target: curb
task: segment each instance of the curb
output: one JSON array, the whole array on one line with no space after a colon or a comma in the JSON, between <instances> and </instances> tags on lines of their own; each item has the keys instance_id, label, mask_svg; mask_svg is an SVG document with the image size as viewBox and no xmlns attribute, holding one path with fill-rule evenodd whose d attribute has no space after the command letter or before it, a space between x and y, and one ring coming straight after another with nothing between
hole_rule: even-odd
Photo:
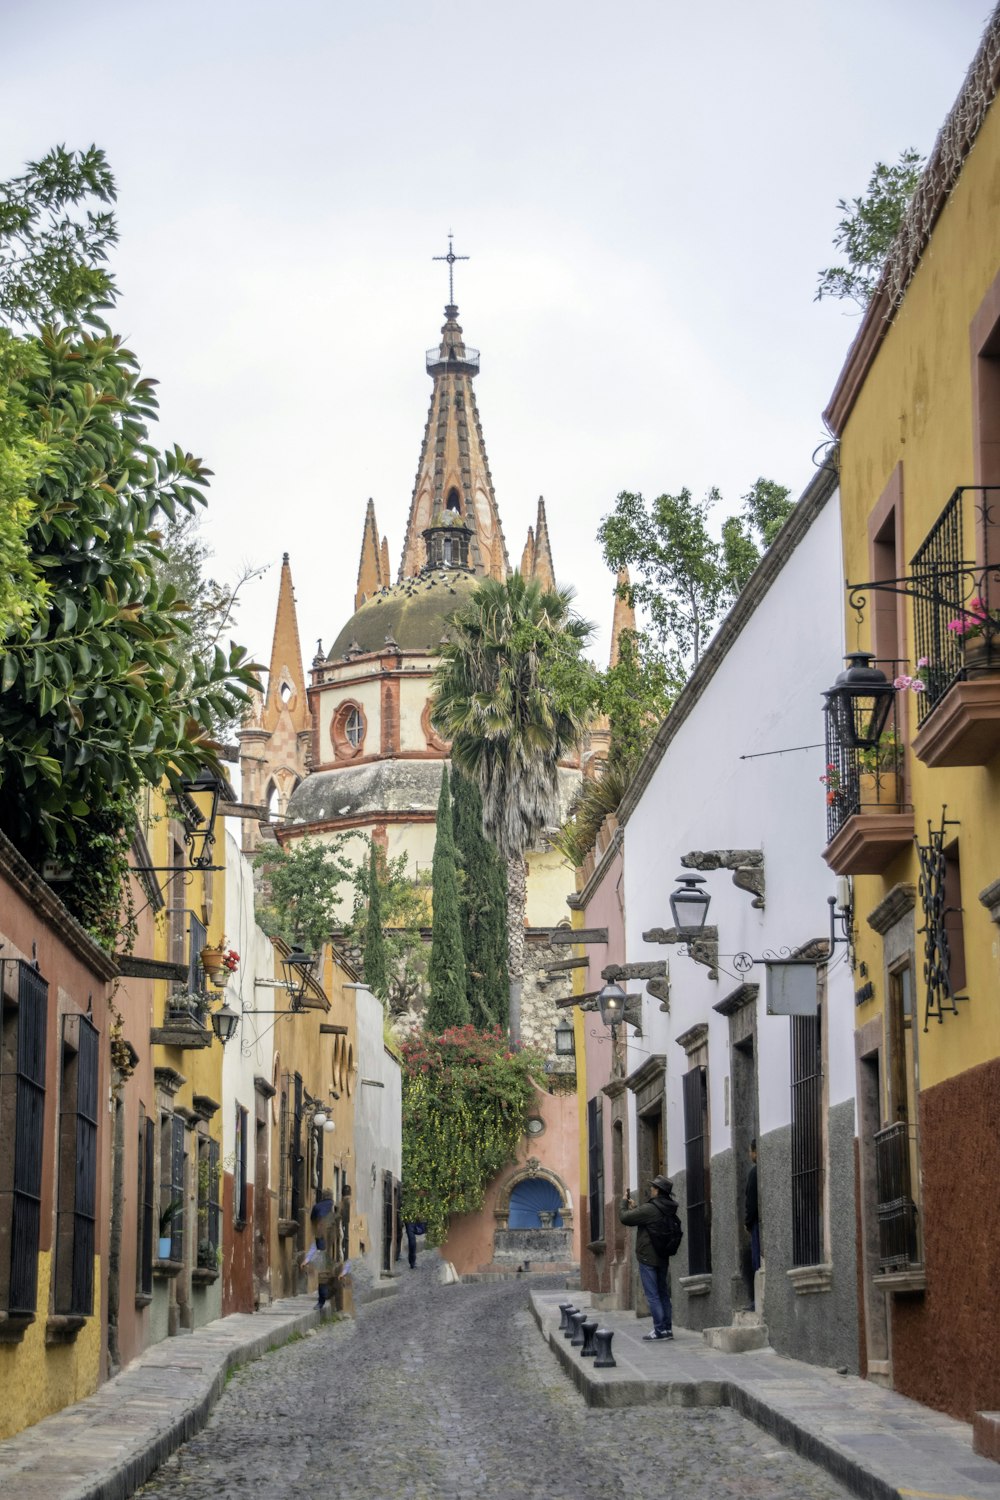
<instances>
[{"instance_id":1,"label":"curb","mask_svg":"<svg viewBox=\"0 0 1000 1500\"><path fill-rule=\"evenodd\" d=\"M608 1379L577 1357L577 1352L559 1332L555 1315L544 1311L532 1297L530 1308L543 1337L589 1406L604 1409L653 1404L692 1407L728 1406L802 1457L816 1465L863 1500L904 1500L900 1490L868 1469L844 1451L769 1404L733 1379L668 1381Z\"/></svg>"}]
</instances>

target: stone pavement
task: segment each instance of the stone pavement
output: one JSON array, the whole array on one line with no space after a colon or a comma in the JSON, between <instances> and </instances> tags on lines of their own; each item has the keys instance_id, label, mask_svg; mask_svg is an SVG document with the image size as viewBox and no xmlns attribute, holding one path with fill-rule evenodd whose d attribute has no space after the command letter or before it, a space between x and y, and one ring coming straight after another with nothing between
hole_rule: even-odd
<instances>
[{"instance_id":1,"label":"stone pavement","mask_svg":"<svg viewBox=\"0 0 1000 1500\"><path fill-rule=\"evenodd\" d=\"M589 1405L609 1409L630 1408L654 1403L686 1407L727 1406L753 1420L762 1429L822 1468L867 1500L1000 1500L1000 1465L973 1454L971 1427L866 1381L781 1357L770 1350L732 1355L710 1349L699 1334L676 1329L673 1342L645 1343L641 1336L652 1326L629 1312L594 1312L601 1326L614 1330L615 1369L594 1369L558 1330L560 1301L572 1300L579 1309L590 1306L585 1293L538 1291L531 1294L532 1311L543 1336Z\"/></svg>"}]
</instances>

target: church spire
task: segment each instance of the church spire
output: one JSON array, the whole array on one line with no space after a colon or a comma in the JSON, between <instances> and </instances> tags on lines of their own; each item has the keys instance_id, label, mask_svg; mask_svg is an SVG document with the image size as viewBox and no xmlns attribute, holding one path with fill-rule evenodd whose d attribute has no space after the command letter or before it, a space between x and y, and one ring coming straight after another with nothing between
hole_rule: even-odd
<instances>
[{"instance_id":1,"label":"church spire","mask_svg":"<svg viewBox=\"0 0 1000 1500\"><path fill-rule=\"evenodd\" d=\"M354 609L359 609L364 601L382 588L390 586L388 547L387 538L379 539L373 500L369 497L365 519Z\"/></svg>"},{"instance_id":2,"label":"church spire","mask_svg":"<svg viewBox=\"0 0 1000 1500\"><path fill-rule=\"evenodd\" d=\"M538 500L538 507L532 547L532 577L538 580L544 590L555 591L556 585L544 499L541 495Z\"/></svg>"},{"instance_id":3,"label":"church spire","mask_svg":"<svg viewBox=\"0 0 1000 1500\"><path fill-rule=\"evenodd\" d=\"M398 581L420 574L427 561L426 533L443 512L463 519L469 531L468 567L479 577L507 578L510 569L472 382L479 369L479 351L465 344L455 303L447 303L440 345L426 353L426 368L434 383L404 540ZM453 296L453 261L466 258L453 255L449 238L449 255L435 258L449 262L450 296Z\"/></svg>"},{"instance_id":4,"label":"church spire","mask_svg":"<svg viewBox=\"0 0 1000 1500\"><path fill-rule=\"evenodd\" d=\"M271 730L275 728L283 710L289 709L295 731L308 729L310 723L294 594L288 553L283 553L273 639L266 692L261 718L264 728Z\"/></svg>"}]
</instances>

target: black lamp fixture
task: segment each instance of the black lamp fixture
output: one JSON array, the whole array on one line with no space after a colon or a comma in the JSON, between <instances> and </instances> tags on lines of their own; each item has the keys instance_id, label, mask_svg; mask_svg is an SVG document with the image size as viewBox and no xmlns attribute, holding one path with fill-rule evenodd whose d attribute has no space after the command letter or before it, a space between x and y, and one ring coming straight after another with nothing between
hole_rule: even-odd
<instances>
[{"instance_id":1,"label":"black lamp fixture","mask_svg":"<svg viewBox=\"0 0 1000 1500\"><path fill-rule=\"evenodd\" d=\"M306 952L298 945L280 962L285 974L285 983L289 996L291 1011L300 1010L315 964L315 955Z\"/></svg>"},{"instance_id":2,"label":"black lamp fixture","mask_svg":"<svg viewBox=\"0 0 1000 1500\"><path fill-rule=\"evenodd\" d=\"M613 1044L617 1038L617 1028L624 1018L624 1012L627 996L625 990L617 983L609 983L597 994L597 1001L600 1012L602 1023L610 1028Z\"/></svg>"},{"instance_id":3,"label":"black lamp fixture","mask_svg":"<svg viewBox=\"0 0 1000 1500\"><path fill-rule=\"evenodd\" d=\"M839 675L833 687L824 693L828 711L832 716L841 744L852 749L873 749L877 748L893 703L895 688L880 669L872 665L874 658L871 653L857 651L846 655L847 667Z\"/></svg>"},{"instance_id":4,"label":"black lamp fixture","mask_svg":"<svg viewBox=\"0 0 1000 1500\"><path fill-rule=\"evenodd\" d=\"M184 827L184 841L189 850L189 866L194 869L204 870L212 867L215 838L215 822L220 801L230 795L230 788L222 776L208 765L194 778L184 778L181 783L183 796L179 803ZM209 803L207 810L198 803L195 797L208 795Z\"/></svg>"},{"instance_id":5,"label":"black lamp fixture","mask_svg":"<svg viewBox=\"0 0 1000 1500\"><path fill-rule=\"evenodd\" d=\"M225 1046L235 1033L240 1019L239 1015L227 1005L223 1004L218 1010L211 1012L211 1025L216 1038Z\"/></svg>"},{"instance_id":6,"label":"black lamp fixture","mask_svg":"<svg viewBox=\"0 0 1000 1500\"><path fill-rule=\"evenodd\" d=\"M557 1057L569 1057L575 1055L575 1041L573 1028L564 1015L555 1027L555 1052Z\"/></svg>"},{"instance_id":7,"label":"black lamp fixture","mask_svg":"<svg viewBox=\"0 0 1000 1500\"><path fill-rule=\"evenodd\" d=\"M706 883L705 877L683 873L677 877L680 886L668 898L675 928L679 938L687 940L697 939L702 935L711 899L709 893L702 888Z\"/></svg>"}]
</instances>

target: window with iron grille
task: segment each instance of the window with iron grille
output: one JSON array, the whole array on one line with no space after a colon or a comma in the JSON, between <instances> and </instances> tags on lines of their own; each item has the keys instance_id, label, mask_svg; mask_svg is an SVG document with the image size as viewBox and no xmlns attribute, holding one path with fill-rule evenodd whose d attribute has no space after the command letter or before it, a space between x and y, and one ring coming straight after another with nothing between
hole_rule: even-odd
<instances>
[{"instance_id":1,"label":"window with iron grille","mask_svg":"<svg viewBox=\"0 0 1000 1500\"><path fill-rule=\"evenodd\" d=\"M218 1142L202 1134L198 1139L198 1262L201 1268L216 1269L218 1262L221 1214L220 1209L220 1147Z\"/></svg>"},{"instance_id":2,"label":"window with iron grille","mask_svg":"<svg viewBox=\"0 0 1000 1500\"><path fill-rule=\"evenodd\" d=\"M588 1102L588 1152L589 1174L589 1224L591 1241L598 1241L604 1238L604 1154L602 1101L592 1097Z\"/></svg>"},{"instance_id":3,"label":"window with iron grille","mask_svg":"<svg viewBox=\"0 0 1000 1500\"><path fill-rule=\"evenodd\" d=\"M31 963L19 960L3 964L2 1045L0 1052L0 1242L6 1240L10 1251L0 1264L0 1308L11 1315L31 1318L37 1308L37 1272L41 1206L48 985Z\"/></svg>"},{"instance_id":4,"label":"window with iron grille","mask_svg":"<svg viewBox=\"0 0 1000 1500\"><path fill-rule=\"evenodd\" d=\"M192 913L189 924L188 975L187 985L189 994L201 993L206 987L200 964L200 955L207 943L207 929Z\"/></svg>"},{"instance_id":5,"label":"window with iron grille","mask_svg":"<svg viewBox=\"0 0 1000 1500\"><path fill-rule=\"evenodd\" d=\"M303 1079L297 1072L294 1076L294 1089L289 1156L289 1171L291 1180L290 1203L290 1217L299 1222L301 1228L303 1221L302 1209L303 1169L305 1164L302 1147Z\"/></svg>"},{"instance_id":6,"label":"window with iron grille","mask_svg":"<svg viewBox=\"0 0 1000 1500\"><path fill-rule=\"evenodd\" d=\"M711 1226L707 1070L706 1066L695 1066L683 1075L683 1094L686 1172L688 1266L690 1275L711 1273Z\"/></svg>"},{"instance_id":7,"label":"window with iron grille","mask_svg":"<svg viewBox=\"0 0 1000 1500\"><path fill-rule=\"evenodd\" d=\"M791 1016L791 1126L793 1265L808 1266L823 1263L822 1194L823 1187L821 1006L816 1016Z\"/></svg>"},{"instance_id":8,"label":"window with iron grille","mask_svg":"<svg viewBox=\"0 0 1000 1500\"><path fill-rule=\"evenodd\" d=\"M160 1141L161 1165L160 1210L161 1214L173 1202L179 1205L167 1226L171 1243L170 1260L182 1261L184 1257L185 1206L186 1194L186 1132L183 1118L165 1112L161 1117L161 1136Z\"/></svg>"},{"instance_id":9,"label":"window with iron grille","mask_svg":"<svg viewBox=\"0 0 1000 1500\"><path fill-rule=\"evenodd\" d=\"M290 1075L282 1074L279 1109L279 1164L278 1215L280 1219L291 1219L290 1130L289 1107Z\"/></svg>"},{"instance_id":10,"label":"window with iron grille","mask_svg":"<svg viewBox=\"0 0 1000 1500\"><path fill-rule=\"evenodd\" d=\"M234 1217L236 1226L242 1228L247 1222L247 1150L248 1112L244 1107L237 1105L236 1111L234 1183Z\"/></svg>"},{"instance_id":11,"label":"window with iron grille","mask_svg":"<svg viewBox=\"0 0 1000 1500\"><path fill-rule=\"evenodd\" d=\"M87 1317L92 1316L95 1249L99 1033L85 1015L63 1015L58 1141L58 1179L54 1304L56 1314Z\"/></svg>"},{"instance_id":12,"label":"window with iron grille","mask_svg":"<svg viewBox=\"0 0 1000 1500\"><path fill-rule=\"evenodd\" d=\"M144 1109L140 1106L137 1152L137 1206L136 1291L138 1295L151 1296L153 1287L153 1260L155 1187L154 1178L155 1156L155 1137L153 1121L146 1117Z\"/></svg>"}]
</instances>

